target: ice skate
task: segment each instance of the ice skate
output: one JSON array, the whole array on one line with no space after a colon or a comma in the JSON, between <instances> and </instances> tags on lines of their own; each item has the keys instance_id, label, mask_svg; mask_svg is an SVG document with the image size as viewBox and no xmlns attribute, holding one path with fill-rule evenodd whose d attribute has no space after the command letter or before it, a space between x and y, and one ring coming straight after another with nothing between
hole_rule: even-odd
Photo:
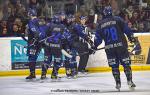
<instances>
[{"instance_id":1,"label":"ice skate","mask_svg":"<svg viewBox=\"0 0 150 95\"><path fill-rule=\"evenodd\" d=\"M119 83L116 84L116 88L120 93L121 84Z\"/></svg>"},{"instance_id":2,"label":"ice skate","mask_svg":"<svg viewBox=\"0 0 150 95\"><path fill-rule=\"evenodd\" d=\"M41 76L41 80L43 80L47 78L46 76L46 72L42 72Z\"/></svg>"},{"instance_id":3,"label":"ice skate","mask_svg":"<svg viewBox=\"0 0 150 95\"><path fill-rule=\"evenodd\" d=\"M77 79L79 77L77 75L73 75L72 77L73 79Z\"/></svg>"},{"instance_id":4,"label":"ice skate","mask_svg":"<svg viewBox=\"0 0 150 95\"><path fill-rule=\"evenodd\" d=\"M136 86L132 81L128 81L127 83L129 87L130 90L133 91L134 91Z\"/></svg>"},{"instance_id":5,"label":"ice skate","mask_svg":"<svg viewBox=\"0 0 150 95\"><path fill-rule=\"evenodd\" d=\"M71 74L72 78L75 79L78 77L77 74L77 69L75 68L76 69L72 69Z\"/></svg>"},{"instance_id":6,"label":"ice skate","mask_svg":"<svg viewBox=\"0 0 150 95\"><path fill-rule=\"evenodd\" d=\"M81 70L83 71L78 71L78 76L84 76L88 74L88 71L86 70Z\"/></svg>"},{"instance_id":7,"label":"ice skate","mask_svg":"<svg viewBox=\"0 0 150 95\"><path fill-rule=\"evenodd\" d=\"M35 81L36 78L35 73L31 73L30 75L26 77L26 80L29 81Z\"/></svg>"},{"instance_id":8,"label":"ice skate","mask_svg":"<svg viewBox=\"0 0 150 95\"><path fill-rule=\"evenodd\" d=\"M71 79L71 69L66 69L66 77L67 79Z\"/></svg>"},{"instance_id":9,"label":"ice skate","mask_svg":"<svg viewBox=\"0 0 150 95\"><path fill-rule=\"evenodd\" d=\"M61 81L61 77L59 77L55 75L51 75L51 81L53 82L57 82Z\"/></svg>"},{"instance_id":10,"label":"ice skate","mask_svg":"<svg viewBox=\"0 0 150 95\"><path fill-rule=\"evenodd\" d=\"M70 79L72 78L72 76L68 76L65 78Z\"/></svg>"}]
</instances>

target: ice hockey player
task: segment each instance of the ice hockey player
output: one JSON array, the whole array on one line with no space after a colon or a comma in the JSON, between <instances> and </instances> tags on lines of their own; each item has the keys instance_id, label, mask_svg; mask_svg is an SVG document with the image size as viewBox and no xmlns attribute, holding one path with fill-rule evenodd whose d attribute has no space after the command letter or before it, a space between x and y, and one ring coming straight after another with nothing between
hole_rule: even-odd
<instances>
[{"instance_id":1,"label":"ice hockey player","mask_svg":"<svg viewBox=\"0 0 150 95\"><path fill-rule=\"evenodd\" d=\"M63 12L58 13L60 19L60 23L66 26L67 22L66 16L65 12L61 11Z\"/></svg>"},{"instance_id":2,"label":"ice hockey player","mask_svg":"<svg viewBox=\"0 0 150 95\"><path fill-rule=\"evenodd\" d=\"M74 39L75 43L73 45L77 50L80 56L80 59L78 69L78 73L84 74L87 73L85 69L86 68L89 57L89 53L88 42L92 47L93 43L93 42L90 37L90 33L91 32L87 31L86 23L87 17L85 16L80 16L80 23L75 25L74 28L74 32L76 36L75 38L74 36Z\"/></svg>"},{"instance_id":3,"label":"ice hockey player","mask_svg":"<svg viewBox=\"0 0 150 95\"><path fill-rule=\"evenodd\" d=\"M30 70L30 74L27 78L26 76L26 79L32 79L36 78L35 71L36 64L37 58L39 54L40 50L41 52L42 45L43 44L39 43L39 40L43 39L45 35L43 33L42 34L40 29L39 26L39 19L37 18L37 14L36 10L32 9L30 9L29 8L28 15L30 18L29 22L28 23L28 43L27 43L28 45L27 50L27 54L29 63L28 64Z\"/></svg>"},{"instance_id":4,"label":"ice hockey player","mask_svg":"<svg viewBox=\"0 0 150 95\"><path fill-rule=\"evenodd\" d=\"M67 78L70 78L68 79L73 78L77 78L77 63L76 59L77 53L76 49L72 47L71 42L72 44L72 37L71 32L73 27L75 23L75 19L74 15L69 15L67 18L67 23L66 23L68 31L67 30L64 34L64 38L65 40L63 44L64 48L72 57L73 58L65 57L66 61L65 59L65 65Z\"/></svg>"},{"instance_id":5,"label":"ice hockey player","mask_svg":"<svg viewBox=\"0 0 150 95\"><path fill-rule=\"evenodd\" d=\"M132 88L136 87L132 80L132 77L131 62L128 51L128 46L127 41L125 35L125 33L131 43L134 43L135 41L135 37L134 39L133 34L132 32L124 21L120 17L114 16L112 14L112 10L111 6L106 6L103 11L103 16L104 16L102 21L100 21L97 27L94 41L95 49L102 43L102 39L103 40L105 41L105 50L107 57L109 66L112 68L112 73L116 82L116 90L117 88L120 92L121 85L120 74L119 68L119 64L121 64L124 68L124 72L126 76L127 80L127 82L128 86Z\"/></svg>"},{"instance_id":6,"label":"ice hockey player","mask_svg":"<svg viewBox=\"0 0 150 95\"><path fill-rule=\"evenodd\" d=\"M51 51L48 47L43 44L42 45L43 50L44 48L44 63L42 65L42 70L41 77L42 81L43 79L47 79L46 78L47 71L49 66L51 66L52 56ZM50 24L51 23L47 24L45 18L43 17L39 17L39 26L40 32L42 36L42 38L40 35L40 43L42 43L44 42L47 37L47 35L46 35L49 31Z\"/></svg>"},{"instance_id":7,"label":"ice hockey player","mask_svg":"<svg viewBox=\"0 0 150 95\"><path fill-rule=\"evenodd\" d=\"M51 76L51 79L55 80L59 79L58 75L58 71L61 66L62 60L62 54L61 49L62 51L62 46L63 34L65 30L65 26L64 25L60 23L60 19L58 15L55 15L53 19L53 25L52 23L49 29L49 31L47 35L48 37L46 41L45 40L45 44L51 51L51 53L54 57L54 61L53 68Z\"/></svg>"}]
</instances>

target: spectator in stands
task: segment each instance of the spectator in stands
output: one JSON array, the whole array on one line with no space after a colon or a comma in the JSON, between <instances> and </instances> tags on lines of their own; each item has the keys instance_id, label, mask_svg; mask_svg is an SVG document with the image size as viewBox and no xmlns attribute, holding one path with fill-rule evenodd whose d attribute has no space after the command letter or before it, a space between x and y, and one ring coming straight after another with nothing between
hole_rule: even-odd
<instances>
[{"instance_id":1,"label":"spectator in stands","mask_svg":"<svg viewBox=\"0 0 150 95\"><path fill-rule=\"evenodd\" d=\"M132 28L132 23L130 22L128 22L128 26L131 30Z\"/></svg>"},{"instance_id":2,"label":"spectator in stands","mask_svg":"<svg viewBox=\"0 0 150 95\"><path fill-rule=\"evenodd\" d=\"M46 1L44 0L29 0L29 8L34 9L37 11L37 16L41 16L42 12L42 8L44 8L46 4Z\"/></svg>"},{"instance_id":3,"label":"spectator in stands","mask_svg":"<svg viewBox=\"0 0 150 95\"><path fill-rule=\"evenodd\" d=\"M128 12L129 18L130 19L131 18L134 10L133 11L133 6L131 5L130 4L126 10L127 14Z\"/></svg>"},{"instance_id":4,"label":"spectator in stands","mask_svg":"<svg viewBox=\"0 0 150 95\"><path fill-rule=\"evenodd\" d=\"M123 18L125 22L130 22L129 18L129 14L127 13L125 9L124 9L120 11L119 16Z\"/></svg>"},{"instance_id":5,"label":"spectator in stands","mask_svg":"<svg viewBox=\"0 0 150 95\"><path fill-rule=\"evenodd\" d=\"M18 33L19 35L19 28L17 24L13 24L12 31L13 31L13 35L11 36L14 36L19 37Z\"/></svg>"},{"instance_id":6,"label":"spectator in stands","mask_svg":"<svg viewBox=\"0 0 150 95\"><path fill-rule=\"evenodd\" d=\"M86 10L86 9L85 5L82 5L80 8L80 14L82 15L86 15L87 17L88 13Z\"/></svg>"},{"instance_id":7,"label":"spectator in stands","mask_svg":"<svg viewBox=\"0 0 150 95\"><path fill-rule=\"evenodd\" d=\"M88 19L86 23L87 23L87 25L90 29L94 29L94 21L95 13L93 9L90 9L88 16Z\"/></svg>"},{"instance_id":8,"label":"spectator in stands","mask_svg":"<svg viewBox=\"0 0 150 95\"><path fill-rule=\"evenodd\" d=\"M2 9L2 5L0 5L0 21L2 19L3 15Z\"/></svg>"},{"instance_id":9,"label":"spectator in stands","mask_svg":"<svg viewBox=\"0 0 150 95\"><path fill-rule=\"evenodd\" d=\"M138 30L138 26L139 22L140 21L139 16L137 12L133 12L133 14L130 20L133 26L134 30Z\"/></svg>"},{"instance_id":10,"label":"spectator in stands","mask_svg":"<svg viewBox=\"0 0 150 95\"><path fill-rule=\"evenodd\" d=\"M8 17L11 15L13 6L12 5L8 0L3 4L2 10L3 12L3 18L2 19L8 20Z\"/></svg>"},{"instance_id":11,"label":"spectator in stands","mask_svg":"<svg viewBox=\"0 0 150 95\"><path fill-rule=\"evenodd\" d=\"M84 2L84 6L85 4L86 11L90 11L92 9L93 11L94 7L95 0L83 0Z\"/></svg>"},{"instance_id":12,"label":"spectator in stands","mask_svg":"<svg viewBox=\"0 0 150 95\"><path fill-rule=\"evenodd\" d=\"M14 22L14 25L15 23L18 27L19 32L21 33L25 33L25 24L23 27L23 23L21 19L20 18L16 18Z\"/></svg>"},{"instance_id":13,"label":"spectator in stands","mask_svg":"<svg viewBox=\"0 0 150 95\"><path fill-rule=\"evenodd\" d=\"M145 24L143 23L145 22L140 22L138 26L138 32L140 32L145 33L143 32L148 32L148 30Z\"/></svg>"},{"instance_id":14,"label":"spectator in stands","mask_svg":"<svg viewBox=\"0 0 150 95\"><path fill-rule=\"evenodd\" d=\"M94 5L95 9L95 13L97 14L101 14L103 9L103 6L101 2L103 1L101 0L95 0L95 7Z\"/></svg>"},{"instance_id":15,"label":"spectator in stands","mask_svg":"<svg viewBox=\"0 0 150 95\"><path fill-rule=\"evenodd\" d=\"M135 22L141 20L139 18L139 14L135 11L134 11L130 20L132 24Z\"/></svg>"},{"instance_id":16,"label":"spectator in stands","mask_svg":"<svg viewBox=\"0 0 150 95\"><path fill-rule=\"evenodd\" d=\"M29 0L29 8L33 9L37 9L38 4L37 0Z\"/></svg>"},{"instance_id":17,"label":"spectator in stands","mask_svg":"<svg viewBox=\"0 0 150 95\"><path fill-rule=\"evenodd\" d=\"M52 14L51 9L48 5L47 3L42 9L41 16L45 16L46 20L50 19L51 17L52 19Z\"/></svg>"},{"instance_id":18,"label":"spectator in stands","mask_svg":"<svg viewBox=\"0 0 150 95\"><path fill-rule=\"evenodd\" d=\"M128 26L133 32L137 32L137 28L134 28L131 22L128 22Z\"/></svg>"},{"instance_id":19,"label":"spectator in stands","mask_svg":"<svg viewBox=\"0 0 150 95\"><path fill-rule=\"evenodd\" d=\"M22 19L27 17L26 12L25 6L21 4L20 0L17 0L15 8L16 8L16 15L17 17L21 17Z\"/></svg>"},{"instance_id":20,"label":"spectator in stands","mask_svg":"<svg viewBox=\"0 0 150 95\"><path fill-rule=\"evenodd\" d=\"M9 26L7 26L7 22L8 21L4 20L2 22L1 20L0 31L0 35L1 37L10 36L10 32L9 34L7 27Z\"/></svg>"},{"instance_id":21,"label":"spectator in stands","mask_svg":"<svg viewBox=\"0 0 150 95\"><path fill-rule=\"evenodd\" d=\"M126 4L128 5L132 5L133 3L133 1L131 0L126 0Z\"/></svg>"},{"instance_id":22,"label":"spectator in stands","mask_svg":"<svg viewBox=\"0 0 150 95\"><path fill-rule=\"evenodd\" d=\"M0 35L7 36L13 36L12 32L13 26L14 24L18 25L14 27L18 27L20 32L23 33L24 33L25 27L27 20L27 8L36 8L36 9L38 12L38 16L46 16L44 17L49 18L52 16L51 11L51 10L49 7L50 4L54 5L53 6L53 10L54 14L56 12L64 11L62 8L61 10L59 9L64 7L59 6L65 4L65 3L66 2L75 2L72 4L76 4L79 5L79 9L80 9L76 15L76 17L78 17L82 15L87 16L89 17L88 24L89 27L93 29L94 29L93 24L94 19L94 15L95 13L99 15L103 11L101 11L105 5L112 4L113 6L116 4L112 3L118 0L48 0L47 1L46 3L46 0L0 0L2 6L0 8L0 21L2 18L2 22L0 26ZM150 31L150 8L148 7L145 8L145 7L140 6L136 7L137 5L135 4L139 3L139 0L124 0L125 3L127 7L127 9L125 8L120 14L130 26L131 23L131 27L133 31L137 32L146 32ZM55 11L55 5L59 5L58 6L59 11ZM150 0L145 0L148 4L149 7L150 5ZM54 1L56 2L51 2L49 1ZM86 7L88 7L88 11L87 9ZM87 3L85 2L88 1ZM62 1L66 1L64 2ZM24 2L26 3L23 3ZM60 4L57 4L58 3ZM101 15L100 16L101 18ZM10 23L7 23L8 22Z\"/></svg>"}]
</instances>

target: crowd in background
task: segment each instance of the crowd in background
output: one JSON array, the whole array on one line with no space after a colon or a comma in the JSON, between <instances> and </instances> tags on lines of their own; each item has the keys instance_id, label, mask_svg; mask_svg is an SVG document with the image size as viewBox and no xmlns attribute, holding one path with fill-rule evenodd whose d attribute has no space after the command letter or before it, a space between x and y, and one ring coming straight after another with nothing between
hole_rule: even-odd
<instances>
[{"instance_id":1,"label":"crowd in background","mask_svg":"<svg viewBox=\"0 0 150 95\"><path fill-rule=\"evenodd\" d=\"M98 16L98 21L102 19L102 11L105 5L111 4L114 11L113 10L114 15L118 15L122 17L128 24L128 25L133 31L134 32L150 32L150 0L102 0L0 0L0 37L11 37L18 36L16 32L23 33L25 33L26 25L28 21L28 18L27 13L29 8L33 8L37 10L38 16L39 17L44 17L47 22L54 14L58 12L63 11L67 14L65 15L74 14L78 22L78 16L84 15L88 16L87 24L91 30L91 31L95 29L94 18L96 13Z\"/></svg>"}]
</instances>

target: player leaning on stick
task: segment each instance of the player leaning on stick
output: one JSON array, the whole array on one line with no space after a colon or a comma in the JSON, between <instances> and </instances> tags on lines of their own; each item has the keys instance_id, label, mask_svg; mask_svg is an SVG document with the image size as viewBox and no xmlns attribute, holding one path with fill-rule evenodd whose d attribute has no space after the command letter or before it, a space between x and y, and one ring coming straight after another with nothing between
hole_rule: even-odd
<instances>
[{"instance_id":1,"label":"player leaning on stick","mask_svg":"<svg viewBox=\"0 0 150 95\"><path fill-rule=\"evenodd\" d=\"M106 6L103 11L103 16L104 16L102 21L100 21L96 29L96 32L94 41L95 49L97 49L98 45L100 45L102 42L103 39L105 42L105 50L107 57L109 66L112 68L112 73L114 77L116 84L116 90L117 88L120 92L121 85L120 74L119 68L119 64L123 65L124 69L124 72L126 76L128 85L132 88L136 87L132 80L132 77L131 62L127 48L128 48L127 41L125 35L126 35L131 43L134 42L135 42L135 37L134 39L133 34L125 22L119 17L113 16L112 14L112 10L111 6Z\"/></svg>"}]
</instances>

